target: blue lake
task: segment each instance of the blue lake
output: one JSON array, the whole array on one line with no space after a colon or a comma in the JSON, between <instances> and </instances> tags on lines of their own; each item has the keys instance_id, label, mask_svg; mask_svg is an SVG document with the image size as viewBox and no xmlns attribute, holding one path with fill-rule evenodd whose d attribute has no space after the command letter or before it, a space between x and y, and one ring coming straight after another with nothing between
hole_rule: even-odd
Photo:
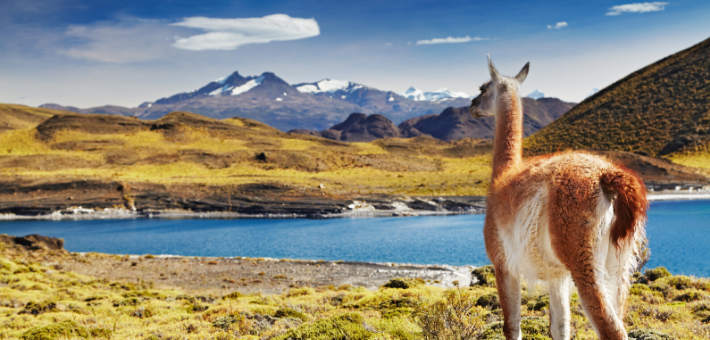
<instances>
[{"instance_id":1,"label":"blue lake","mask_svg":"<svg viewBox=\"0 0 710 340\"><path fill-rule=\"evenodd\" d=\"M484 216L479 215L371 218L350 218L319 220L311 219L151 219L32 221L0 221L0 234L18 235L37 234L64 238L66 250L78 252L97 252L121 254L166 254L200 256L235 256L407 263L465 265L481 265L489 263L485 253L482 232ZM650 209L647 231L652 253L648 267L665 266L673 273L709 277L710 273L710 200L653 202Z\"/></svg>"}]
</instances>

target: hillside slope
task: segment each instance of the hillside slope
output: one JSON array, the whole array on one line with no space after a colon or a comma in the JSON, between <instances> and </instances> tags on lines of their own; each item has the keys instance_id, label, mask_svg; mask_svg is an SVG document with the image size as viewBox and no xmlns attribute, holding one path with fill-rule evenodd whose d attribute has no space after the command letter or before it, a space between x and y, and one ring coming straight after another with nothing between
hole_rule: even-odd
<instances>
[{"instance_id":1,"label":"hillside slope","mask_svg":"<svg viewBox=\"0 0 710 340\"><path fill-rule=\"evenodd\" d=\"M0 132L11 130L34 127L49 118L55 115L72 114L72 112L42 108L37 108L20 105L6 104L0 104Z\"/></svg>"},{"instance_id":2,"label":"hillside slope","mask_svg":"<svg viewBox=\"0 0 710 340\"><path fill-rule=\"evenodd\" d=\"M698 141L703 142L710 131L710 38L696 45L661 60L629 75L588 98L548 126L526 139L524 145L527 154L542 154L567 149L589 149L625 151L655 156L673 153L696 147Z\"/></svg>"}]
</instances>

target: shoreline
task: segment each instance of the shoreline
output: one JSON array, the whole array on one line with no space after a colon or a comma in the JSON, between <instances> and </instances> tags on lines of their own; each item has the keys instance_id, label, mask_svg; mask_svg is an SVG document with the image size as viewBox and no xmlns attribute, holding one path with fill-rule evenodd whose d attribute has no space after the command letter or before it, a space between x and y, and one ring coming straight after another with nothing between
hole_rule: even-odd
<instances>
[{"instance_id":1,"label":"shoreline","mask_svg":"<svg viewBox=\"0 0 710 340\"><path fill-rule=\"evenodd\" d=\"M237 257L208 257L165 255L132 255L89 252L85 253L68 252L62 239L37 235L19 236L0 235L1 254L14 258L30 259L56 269L113 281L132 282L153 282L157 287L182 289L187 292L221 296L237 290L249 294L259 292L268 294L281 293L295 287L319 288L345 285L375 290L393 278L417 279L434 286L444 288L467 287L476 280L471 273L477 266L425 265L419 264L313 260Z\"/></svg>"},{"instance_id":2,"label":"shoreline","mask_svg":"<svg viewBox=\"0 0 710 340\"><path fill-rule=\"evenodd\" d=\"M349 200L345 206L342 201L332 200L333 204L344 205L341 209L330 211L319 210L289 213L279 212L250 213L240 212L210 211L193 211L181 209L147 210L126 209L125 207L85 208L81 206L74 206L52 211L51 213L34 215L30 214L0 213L0 221L37 220L75 220L130 219L158 218L167 219L321 219L430 216L444 216L484 214L486 198L481 196L459 196L453 197L377 198L371 203L364 199L360 200ZM710 199L710 190L697 190L693 192L665 190L661 192L649 192L647 196L649 202L664 201L674 201Z\"/></svg>"}]
</instances>

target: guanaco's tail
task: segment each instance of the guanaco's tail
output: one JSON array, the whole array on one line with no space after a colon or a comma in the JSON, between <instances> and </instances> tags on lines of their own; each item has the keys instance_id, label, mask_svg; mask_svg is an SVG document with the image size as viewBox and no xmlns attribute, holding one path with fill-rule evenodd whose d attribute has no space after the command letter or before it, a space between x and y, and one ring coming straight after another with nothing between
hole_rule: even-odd
<instances>
[{"instance_id":1,"label":"guanaco's tail","mask_svg":"<svg viewBox=\"0 0 710 340\"><path fill-rule=\"evenodd\" d=\"M635 173L624 167L617 165L602 174L600 180L602 186L605 191L616 193L614 204L614 213L615 217L612 223L611 230L611 241L618 249L622 242L633 238L636 233L636 228L642 227L646 219L648 204L645 185Z\"/></svg>"}]
</instances>

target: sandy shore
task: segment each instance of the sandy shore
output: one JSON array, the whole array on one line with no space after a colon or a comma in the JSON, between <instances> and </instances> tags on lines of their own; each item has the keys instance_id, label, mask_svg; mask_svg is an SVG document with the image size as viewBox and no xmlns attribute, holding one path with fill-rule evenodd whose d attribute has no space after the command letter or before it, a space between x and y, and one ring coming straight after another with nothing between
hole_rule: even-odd
<instances>
[{"instance_id":1,"label":"sandy shore","mask_svg":"<svg viewBox=\"0 0 710 340\"><path fill-rule=\"evenodd\" d=\"M21 237L0 235L0 250L3 256L18 260L38 262L61 271L68 271L114 281L132 282L151 282L158 288L176 288L192 294L210 294L221 296L234 291L245 293L279 293L294 287L321 287L347 285L375 290L394 277L420 278L429 284L441 287L467 286L471 285L473 266L423 265L386 263L344 262L236 257L232 258L135 255L118 255L95 253L70 253L65 250L61 239L32 235Z\"/></svg>"}]
</instances>

